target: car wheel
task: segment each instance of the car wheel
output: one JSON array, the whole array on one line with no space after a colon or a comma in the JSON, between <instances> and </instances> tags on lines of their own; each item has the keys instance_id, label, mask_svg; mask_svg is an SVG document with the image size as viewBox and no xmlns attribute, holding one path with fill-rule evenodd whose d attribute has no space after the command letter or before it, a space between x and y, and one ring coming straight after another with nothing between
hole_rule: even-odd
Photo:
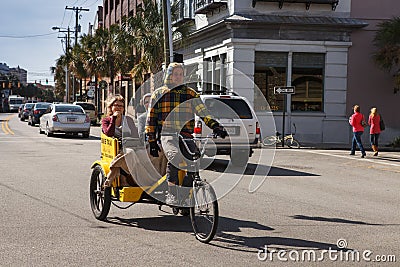
<instances>
[{"instance_id":1,"label":"car wheel","mask_svg":"<svg viewBox=\"0 0 400 267\"><path fill-rule=\"evenodd\" d=\"M28 117L28 125L31 125L31 119L32 118Z\"/></svg>"},{"instance_id":2,"label":"car wheel","mask_svg":"<svg viewBox=\"0 0 400 267\"><path fill-rule=\"evenodd\" d=\"M83 138L89 138L90 134L89 132L83 132L82 134Z\"/></svg>"},{"instance_id":3,"label":"car wheel","mask_svg":"<svg viewBox=\"0 0 400 267\"><path fill-rule=\"evenodd\" d=\"M31 122L30 126L31 124L31 126L35 126L35 123L32 119Z\"/></svg>"},{"instance_id":4,"label":"car wheel","mask_svg":"<svg viewBox=\"0 0 400 267\"><path fill-rule=\"evenodd\" d=\"M230 155L231 161L233 165L238 167L242 167L246 166L247 163L249 158L249 151L246 149L242 149L244 150L232 150Z\"/></svg>"},{"instance_id":5,"label":"car wheel","mask_svg":"<svg viewBox=\"0 0 400 267\"><path fill-rule=\"evenodd\" d=\"M44 132L41 128L40 123L39 125L39 134L43 134Z\"/></svg>"}]
</instances>

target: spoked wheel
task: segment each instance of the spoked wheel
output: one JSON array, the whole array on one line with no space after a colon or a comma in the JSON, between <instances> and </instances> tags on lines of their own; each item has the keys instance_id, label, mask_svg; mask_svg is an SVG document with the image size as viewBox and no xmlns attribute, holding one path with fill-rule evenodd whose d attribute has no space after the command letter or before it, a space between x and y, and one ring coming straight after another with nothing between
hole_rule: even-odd
<instances>
[{"instance_id":1,"label":"spoked wheel","mask_svg":"<svg viewBox=\"0 0 400 267\"><path fill-rule=\"evenodd\" d=\"M110 209L111 201L111 189L112 188L108 187L104 189L102 187L104 182L106 178L101 166L97 165L93 169L90 182L90 200L91 208L93 212L96 219L103 221L106 219Z\"/></svg>"},{"instance_id":2,"label":"spoked wheel","mask_svg":"<svg viewBox=\"0 0 400 267\"><path fill-rule=\"evenodd\" d=\"M287 139L285 142L286 145L290 148L300 148L300 145L298 141L292 138L291 139Z\"/></svg>"},{"instance_id":3,"label":"spoked wheel","mask_svg":"<svg viewBox=\"0 0 400 267\"><path fill-rule=\"evenodd\" d=\"M264 146L270 146L276 144L277 140L276 136L268 136L264 138L262 142Z\"/></svg>"},{"instance_id":4,"label":"spoked wheel","mask_svg":"<svg viewBox=\"0 0 400 267\"><path fill-rule=\"evenodd\" d=\"M202 186L196 186L193 188L192 205L193 205L190 209L190 217L193 229L196 237L200 242L207 243L211 241L215 235L217 229L219 213L218 208L218 204L215 192L211 186L207 183L203 181Z\"/></svg>"}]
</instances>

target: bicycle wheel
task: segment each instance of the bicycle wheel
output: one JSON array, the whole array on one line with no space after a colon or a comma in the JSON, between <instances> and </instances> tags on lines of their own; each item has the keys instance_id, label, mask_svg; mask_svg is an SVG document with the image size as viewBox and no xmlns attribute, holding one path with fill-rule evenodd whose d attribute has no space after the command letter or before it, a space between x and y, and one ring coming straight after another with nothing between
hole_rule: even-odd
<instances>
[{"instance_id":1,"label":"bicycle wheel","mask_svg":"<svg viewBox=\"0 0 400 267\"><path fill-rule=\"evenodd\" d=\"M278 141L276 136L268 136L264 138L262 142L264 146L270 146L276 144L277 142Z\"/></svg>"},{"instance_id":2,"label":"bicycle wheel","mask_svg":"<svg viewBox=\"0 0 400 267\"><path fill-rule=\"evenodd\" d=\"M215 235L217 229L219 212L218 208L218 204L215 192L212 187L206 182L202 182L201 186L194 186L193 189L192 202L192 206L190 209L190 217L192 225L195 235L196 239L203 243L207 243L211 241Z\"/></svg>"},{"instance_id":3,"label":"bicycle wheel","mask_svg":"<svg viewBox=\"0 0 400 267\"><path fill-rule=\"evenodd\" d=\"M290 148L300 148L300 145L298 141L293 138L291 138L286 140L285 139L286 146L288 146Z\"/></svg>"},{"instance_id":4,"label":"bicycle wheel","mask_svg":"<svg viewBox=\"0 0 400 267\"><path fill-rule=\"evenodd\" d=\"M103 221L106 219L110 209L111 201L111 189L110 187L103 189L102 186L106 178L101 166L97 165L93 169L90 182L90 200L91 208L96 219Z\"/></svg>"}]
</instances>

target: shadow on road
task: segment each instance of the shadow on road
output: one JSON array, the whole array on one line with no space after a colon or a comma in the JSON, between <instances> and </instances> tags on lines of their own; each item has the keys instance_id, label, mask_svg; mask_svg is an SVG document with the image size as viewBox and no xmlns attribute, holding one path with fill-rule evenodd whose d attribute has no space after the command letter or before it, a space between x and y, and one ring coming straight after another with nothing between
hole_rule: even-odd
<instances>
[{"instance_id":1,"label":"shadow on road","mask_svg":"<svg viewBox=\"0 0 400 267\"><path fill-rule=\"evenodd\" d=\"M255 253L259 250L267 246L276 250L280 249L287 250L291 249L296 250L307 249L328 250L329 248L334 249L338 249L337 245L333 244L314 241L301 239L282 237L272 237L265 233L265 231L273 231L273 228L260 224L257 222L240 220L224 217L220 217L220 221L219 228L221 231L217 233L215 240L211 245L222 248L237 251ZM253 237L240 235L235 233L240 233L242 228L249 228L258 230L265 235Z\"/></svg>"},{"instance_id":2,"label":"shadow on road","mask_svg":"<svg viewBox=\"0 0 400 267\"><path fill-rule=\"evenodd\" d=\"M228 160L216 159L205 169L212 171L224 173L231 173L248 175L252 175L256 173L256 168L260 166L260 165L249 163L248 164L245 171L243 173L243 168L238 167L238 168L231 167L227 169L229 162ZM285 168L271 166L268 176L312 176L314 177L319 175L307 172L293 170ZM268 167L269 166L263 166Z\"/></svg>"},{"instance_id":3,"label":"shadow on road","mask_svg":"<svg viewBox=\"0 0 400 267\"><path fill-rule=\"evenodd\" d=\"M329 222L342 223L350 224L365 225L383 225L381 224L373 224L360 221L356 221L339 218L331 218L321 217L317 217L302 215L293 215L295 216L291 216L291 218L296 219L302 220L321 221Z\"/></svg>"},{"instance_id":4,"label":"shadow on road","mask_svg":"<svg viewBox=\"0 0 400 267\"><path fill-rule=\"evenodd\" d=\"M385 156L381 156L377 157L374 157L374 160L385 161L396 162L400 162L400 158Z\"/></svg>"},{"instance_id":5,"label":"shadow on road","mask_svg":"<svg viewBox=\"0 0 400 267\"><path fill-rule=\"evenodd\" d=\"M191 225L190 218L186 216L161 215L161 216L142 218L129 218L129 219L118 217L108 217L106 222L113 224L138 228L154 231L182 232L186 232L190 233L194 231L193 230Z\"/></svg>"}]
</instances>

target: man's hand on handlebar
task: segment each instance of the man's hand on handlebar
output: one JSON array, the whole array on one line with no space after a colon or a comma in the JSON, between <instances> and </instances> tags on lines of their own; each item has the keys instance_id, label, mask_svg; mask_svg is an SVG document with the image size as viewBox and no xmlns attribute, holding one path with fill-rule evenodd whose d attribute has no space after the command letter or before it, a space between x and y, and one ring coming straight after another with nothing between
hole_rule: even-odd
<instances>
[{"instance_id":1,"label":"man's hand on handlebar","mask_svg":"<svg viewBox=\"0 0 400 267\"><path fill-rule=\"evenodd\" d=\"M223 140L227 135L228 137L228 134L226 130L221 126L218 126L213 129L213 134L215 137L220 136Z\"/></svg>"},{"instance_id":2,"label":"man's hand on handlebar","mask_svg":"<svg viewBox=\"0 0 400 267\"><path fill-rule=\"evenodd\" d=\"M150 148L150 154L154 157L159 157L158 151L159 152L161 152L161 150L159 146L156 141L151 141L153 142L149 142Z\"/></svg>"}]
</instances>

